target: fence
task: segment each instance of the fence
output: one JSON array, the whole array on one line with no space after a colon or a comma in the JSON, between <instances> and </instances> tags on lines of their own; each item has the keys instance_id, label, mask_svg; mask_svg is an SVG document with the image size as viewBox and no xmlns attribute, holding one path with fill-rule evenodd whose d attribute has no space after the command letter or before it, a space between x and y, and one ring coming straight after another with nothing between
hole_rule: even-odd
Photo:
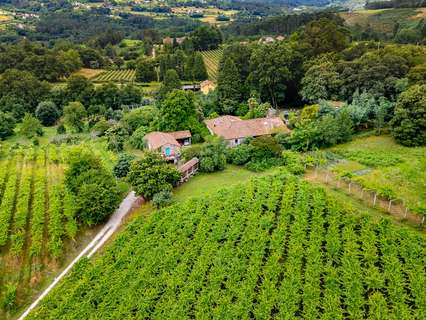
<instances>
[{"instance_id":1,"label":"fence","mask_svg":"<svg viewBox=\"0 0 426 320\"><path fill-rule=\"evenodd\" d=\"M329 170L321 167L312 167L307 174L308 180L311 179L334 187L344 192L354 198L361 200L368 205L372 207L379 208L400 220L408 221L415 224L424 226L425 218L424 216L409 210L401 199L389 199L382 197L376 192L366 189L361 185L353 181L346 177L340 177Z\"/></svg>"}]
</instances>

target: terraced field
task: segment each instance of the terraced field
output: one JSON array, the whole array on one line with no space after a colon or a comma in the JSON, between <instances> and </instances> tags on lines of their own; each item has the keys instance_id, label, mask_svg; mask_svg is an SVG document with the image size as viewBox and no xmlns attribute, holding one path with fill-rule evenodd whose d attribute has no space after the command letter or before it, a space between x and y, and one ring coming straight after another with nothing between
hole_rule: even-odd
<instances>
[{"instance_id":1,"label":"terraced field","mask_svg":"<svg viewBox=\"0 0 426 320\"><path fill-rule=\"evenodd\" d=\"M210 80L215 81L217 80L218 74L219 63L221 58L223 54L223 49L216 49L218 50L205 51L201 52L207 69L208 75Z\"/></svg>"}]
</instances>

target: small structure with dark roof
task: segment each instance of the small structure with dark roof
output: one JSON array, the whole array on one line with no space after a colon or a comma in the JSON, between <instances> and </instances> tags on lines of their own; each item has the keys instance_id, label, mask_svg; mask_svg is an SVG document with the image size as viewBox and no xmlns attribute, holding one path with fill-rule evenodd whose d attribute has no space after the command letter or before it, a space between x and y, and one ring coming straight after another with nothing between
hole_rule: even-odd
<instances>
[{"instance_id":1,"label":"small structure with dark roof","mask_svg":"<svg viewBox=\"0 0 426 320\"><path fill-rule=\"evenodd\" d=\"M243 120L235 116L226 115L214 119L204 120L211 134L219 136L226 140L226 141L230 147L236 146L242 143L247 138L268 135L278 132L288 132L290 131L284 123L282 119L278 117L262 118Z\"/></svg>"},{"instance_id":2,"label":"small structure with dark roof","mask_svg":"<svg viewBox=\"0 0 426 320\"><path fill-rule=\"evenodd\" d=\"M180 184L185 182L190 179L189 178L193 176L198 172L199 166L199 159L195 157L190 160L178 168L178 169L181 174Z\"/></svg>"}]
</instances>

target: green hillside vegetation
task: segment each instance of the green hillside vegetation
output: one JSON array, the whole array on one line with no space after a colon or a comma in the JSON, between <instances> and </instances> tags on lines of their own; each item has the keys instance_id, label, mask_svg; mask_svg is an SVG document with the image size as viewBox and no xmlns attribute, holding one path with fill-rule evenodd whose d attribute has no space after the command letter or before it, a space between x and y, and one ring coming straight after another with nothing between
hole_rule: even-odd
<instances>
[{"instance_id":1,"label":"green hillside vegetation","mask_svg":"<svg viewBox=\"0 0 426 320\"><path fill-rule=\"evenodd\" d=\"M377 192L381 195L391 199L402 199L407 207L415 212L426 214L426 147L409 148L396 144L392 138L388 136L372 136L365 138L357 139L346 144L340 145L332 149L332 151L346 158L349 162L344 161L333 166L333 170L341 176L346 176L361 184L366 188Z\"/></svg>"},{"instance_id":2,"label":"green hillside vegetation","mask_svg":"<svg viewBox=\"0 0 426 320\"><path fill-rule=\"evenodd\" d=\"M426 240L423 234L395 226L386 220L377 222L336 201L323 190L285 175L257 179L202 199L193 200L156 212L147 218L140 218L130 224L105 253L93 262L84 259L63 283L53 291L31 315L28 319L89 318L115 319L134 318L164 319L172 317L181 319L198 318L269 318L273 315L278 318L327 318L334 319L346 317L361 318L387 318L392 315L399 319L419 319L425 317L423 284L426 276L423 264Z\"/></svg>"},{"instance_id":3,"label":"green hillside vegetation","mask_svg":"<svg viewBox=\"0 0 426 320\"><path fill-rule=\"evenodd\" d=\"M376 9L358 10L351 12L340 13L340 15L345 21L347 25L356 29L358 28L362 29L363 34L357 36L362 37L370 33L369 37L386 40L395 38L396 41L404 43L408 42L412 42L411 35L405 40L406 36L407 30L414 30L418 29L421 34L426 16L426 12L424 8L401 8L399 9ZM419 33L419 42L422 35Z\"/></svg>"}]
</instances>

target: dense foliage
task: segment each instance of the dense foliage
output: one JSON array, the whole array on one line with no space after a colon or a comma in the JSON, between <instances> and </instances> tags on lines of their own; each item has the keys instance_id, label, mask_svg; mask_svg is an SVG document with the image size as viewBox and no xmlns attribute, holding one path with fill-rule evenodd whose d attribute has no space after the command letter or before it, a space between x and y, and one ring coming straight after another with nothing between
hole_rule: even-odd
<instances>
[{"instance_id":1,"label":"dense foliage","mask_svg":"<svg viewBox=\"0 0 426 320\"><path fill-rule=\"evenodd\" d=\"M333 198L320 189L286 176L279 176L260 179L239 187L158 211L148 218L141 218L129 225L101 257L93 262L86 260L81 261L66 280L49 295L28 319L55 319L59 317L101 317L106 314L113 318L137 317L142 318L164 318L172 314L178 318L216 317L241 319L246 317L267 318L273 313L279 318L343 318L347 316L359 318L375 318L396 316L400 318L423 318L425 294L423 284L426 276L423 261L426 255L424 235L392 224L386 220L376 222L366 216L354 215L351 208Z\"/></svg>"}]
</instances>

